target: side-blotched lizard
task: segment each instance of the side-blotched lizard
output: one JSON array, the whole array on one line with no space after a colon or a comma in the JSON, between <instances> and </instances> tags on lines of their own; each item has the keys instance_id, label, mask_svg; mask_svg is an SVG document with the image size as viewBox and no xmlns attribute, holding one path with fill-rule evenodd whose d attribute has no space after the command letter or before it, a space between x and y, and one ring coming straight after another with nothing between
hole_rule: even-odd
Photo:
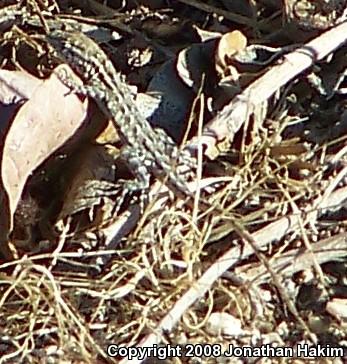
<instances>
[{"instance_id":1,"label":"side-blotched lizard","mask_svg":"<svg viewBox=\"0 0 347 364\"><path fill-rule=\"evenodd\" d=\"M84 81L82 86L74 85L69 78L63 80L66 84L76 91L94 99L103 112L111 117L125 146L122 152L122 155L137 180L128 181L123 187L123 195L139 190L148 191L151 174L160 179L176 194L183 196L193 196L187 185L187 174L192 172L193 160L188 151L179 151L173 140L162 130L155 130L141 114L131 96L130 90L122 75L117 71L103 50L92 40L81 32L71 32L56 30L47 35L47 39L57 53L77 74Z\"/></svg>"}]
</instances>

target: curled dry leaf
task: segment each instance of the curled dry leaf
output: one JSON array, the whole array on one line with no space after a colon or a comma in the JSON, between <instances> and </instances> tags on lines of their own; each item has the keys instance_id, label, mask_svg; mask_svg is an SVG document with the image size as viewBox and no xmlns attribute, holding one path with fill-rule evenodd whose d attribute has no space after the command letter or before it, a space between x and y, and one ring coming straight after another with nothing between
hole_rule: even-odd
<instances>
[{"instance_id":1,"label":"curled dry leaf","mask_svg":"<svg viewBox=\"0 0 347 364\"><path fill-rule=\"evenodd\" d=\"M217 73L221 78L228 76L231 76L234 81L238 81L239 75L237 70L231 63L232 59L240 52L246 48L247 44L247 39L243 33L237 30L232 32L224 34L220 39L215 55L215 65Z\"/></svg>"},{"instance_id":2,"label":"curled dry leaf","mask_svg":"<svg viewBox=\"0 0 347 364\"><path fill-rule=\"evenodd\" d=\"M0 216L0 226L5 221L9 221L8 226L9 231L2 233L7 236L12 228L12 219L27 179L41 163L66 142L76 131L81 125L86 116L87 103L83 103L77 95L73 93L52 73L50 77L39 84L32 93L28 101L20 108L9 129L4 141L3 154L3 159L1 167L2 184L8 197L8 216L4 216L4 211Z\"/></svg>"}]
</instances>

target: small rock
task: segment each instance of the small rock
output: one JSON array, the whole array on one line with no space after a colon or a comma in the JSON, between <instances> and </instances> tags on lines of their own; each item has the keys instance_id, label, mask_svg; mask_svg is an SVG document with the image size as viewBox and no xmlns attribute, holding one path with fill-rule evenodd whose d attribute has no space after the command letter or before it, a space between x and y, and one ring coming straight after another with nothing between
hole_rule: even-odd
<instances>
[{"instance_id":1,"label":"small rock","mask_svg":"<svg viewBox=\"0 0 347 364\"><path fill-rule=\"evenodd\" d=\"M243 332L241 325L241 321L229 314L224 312L216 312L211 314L207 322L206 327L207 330L210 334L215 335L240 336Z\"/></svg>"}]
</instances>

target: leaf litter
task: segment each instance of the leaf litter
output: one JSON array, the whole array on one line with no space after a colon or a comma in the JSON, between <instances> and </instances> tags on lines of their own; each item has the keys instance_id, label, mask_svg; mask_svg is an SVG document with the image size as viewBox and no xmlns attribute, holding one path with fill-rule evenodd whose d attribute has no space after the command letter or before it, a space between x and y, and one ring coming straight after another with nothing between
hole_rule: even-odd
<instances>
[{"instance_id":1,"label":"leaf litter","mask_svg":"<svg viewBox=\"0 0 347 364\"><path fill-rule=\"evenodd\" d=\"M199 152L204 160L202 175L193 184L194 188L217 183L218 188L208 196L212 206L208 211L200 210L198 200L193 206L168 194L164 186L156 181L151 191L151 204L141 216L137 205L126 207L118 217L111 214L118 194L112 189L118 178L133 178L119 159L119 139L95 105L70 91L56 78L51 65L43 63L45 79L41 69L29 74L14 69L9 56L0 77L0 91L2 104L17 105L7 122L2 114L3 136L1 175L1 244L8 259L1 264L0 305L2 362L39 362L44 355L54 362L131 362L124 359L107 357L106 348L109 344L143 347L159 344L183 345L203 343L253 347L267 344L293 347L306 341L311 344L346 345L346 274L345 205L346 195L345 128L347 119L345 81L346 74L345 15L342 2L330 2L331 18L322 4L313 6L311 1L286 2L286 6L259 0L248 6L235 2L222 6L216 2L180 1L180 5L149 1L137 7L129 2L123 12L103 6L93 8L98 15L111 11L127 20L127 28L134 31L128 42L122 43L115 58L116 44L108 42L107 49L112 60L143 92L152 77L151 93L159 87L159 96L153 105L142 105L153 124L165 128ZM137 69L128 65L126 59L118 60L122 47L133 49L132 55L141 54L139 44L151 50L151 60ZM33 36L44 31L30 20L22 30ZM194 358L204 363L235 362L233 358L206 358ZM159 35L148 31L149 22L162 24ZM167 358L168 363L197 362L187 358ZM6 48L15 31L6 24ZM196 35L212 33L205 42L196 40ZM164 100L164 111L156 112L158 101ZM179 85L176 92L159 82ZM16 58L23 68L31 60ZM83 15L77 21L96 21ZM70 10L62 7L57 19ZM195 99L188 103L186 94L194 94ZM190 120L188 134L183 120ZM186 20L177 27L177 17ZM225 33L221 40L214 34ZM286 23L279 24L282 14ZM21 46L13 42L13 50Z\"/></svg>"}]
</instances>

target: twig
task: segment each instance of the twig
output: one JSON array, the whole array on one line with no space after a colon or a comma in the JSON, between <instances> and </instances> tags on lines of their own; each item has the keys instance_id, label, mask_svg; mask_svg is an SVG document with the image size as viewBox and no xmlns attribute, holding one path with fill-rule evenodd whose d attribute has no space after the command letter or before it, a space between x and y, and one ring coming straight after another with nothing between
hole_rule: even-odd
<instances>
[{"instance_id":1,"label":"twig","mask_svg":"<svg viewBox=\"0 0 347 364\"><path fill-rule=\"evenodd\" d=\"M273 270L280 274L282 278L290 277L300 271L311 268L313 264L312 259L312 253L301 248L297 248L286 252L271 263ZM316 261L320 264L341 259L347 255L347 247L346 243L347 237L346 233L341 233L312 244L312 251L315 257ZM264 266L254 267L254 262L251 265L243 266L237 269L235 273L237 276L241 276L242 280L252 281L252 284L258 285L267 282L269 278L269 275Z\"/></svg>"}]
</instances>

